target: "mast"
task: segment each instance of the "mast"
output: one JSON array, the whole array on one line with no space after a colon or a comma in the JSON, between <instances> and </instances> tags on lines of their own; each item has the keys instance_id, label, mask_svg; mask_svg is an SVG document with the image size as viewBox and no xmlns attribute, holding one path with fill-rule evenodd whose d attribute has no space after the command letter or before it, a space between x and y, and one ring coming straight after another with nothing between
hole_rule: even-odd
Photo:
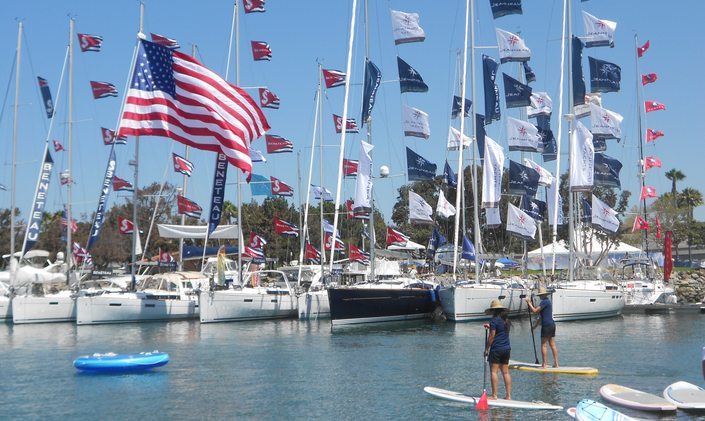
<instances>
[{"instance_id":1,"label":"mast","mask_svg":"<svg viewBox=\"0 0 705 421\"><path fill-rule=\"evenodd\" d=\"M183 261L184 239L180 237L179 242L179 271L183 270ZM188 177L185 173L182 177L182 195L185 196L187 195ZM188 145L185 145L184 150L185 151L184 155L185 160L189 160L189 154L190 150ZM180 222L182 226L185 225L186 215L182 213ZM192 46L192 56L195 57L197 48L194 43ZM204 245L204 251L205 249L205 243Z\"/></svg>"},{"instance_id":2,"label":"mast","mask_svg":"<svg viewBox=\"0 0 705 421\"><path fill-rule=\"evenodd\" d=\"M374 184L372 184L370 196L369 231L370 272L370 279L373 280L376 278L375 251L376 247L376 241L374 223ZM369 59L369 36L368 13L368 0L365 0L364 6L365 18L365 56L368 61ZM370 112L367 121L367 143L372 144L372 117ZM342 123L346 126L346 122Z\"/></svg>"},{"instance_id":3,"label":"mast","mask_svg":"<svg viewBox=\"0 0 705 421\"><path fill-rule=\"evenodd\" d=\"M68 162L68 174L66 214L67 221L66 238L66 255L65 260L67 263L66 271L67 285L70 285L71 279L70 279L72 255L72 232L71 228L72 216L72 186L73 182L72 165L72 124L73 96L73 68L74 46L74 26L75 22L73 18L70 18L69 43L68 92L68 99L67 132L68 142L67 146Z\"/></svg>"},{"instance_id":4,"label":"mast","mask_svg":"<svg viewBox=\"0 0 705 421\"><path fill-rule=\"evenodd\" d=\"M323 78L321 66L319 63L319 90L318 95L319 99L317 112L320 117L318 118L319 154L319 184L320 188L319 201L319 208L320 246L321 257L320 261L321 269L321 277L323 277L325 262L325 239L324 218L323 214L324 212L324 189L323 185L324 181L323 168L323 141L322 118L323 107L322 100L322 78ZM331 255L331 274L332 272L332 267L333 255ZM333 240L333 244L335 244L335 240Z\"/></svg>"},{"instance_id":5,"label":"mast","mask_svg":"<svg viewBox=\"0 0 705 421\"><path fill-rule=\"evenodd\" d=\"M234 32L235 38L235 57L236 79L235 84L239 87L239 79L240 73L239 64L239 25L238 0L234 0L233 9L233 16L231 26L231 31L225 80L227 80L229 75L230 62L231 58L232 36ZM238 235L238 281L241 286L243 279L242 264L243 237L242 222L242 198L241 171L236 171L237 199L237 213ZM205 250L205 242L204 247Z\"/></svg>"},{"instance_id":6,"label":"mast","mask_svg":"<svg viewBox=\"0 0 705 421\"><path fill-rule=\"evenodd\" d=\"M131 290L135 292L136 288L137 255L136 257L139 236L138 207L138 189L139 184L138 180L139 172L139 144L140 140L139 136L135 136L135 153L134 160L129 164L134 166L134 177L133 200L133 225L132 246L131 285ZM139 25L139 31L140 37L143 33L144 3L141 0L140 2Z\"/></svg>"},{"instance_id":7,"label":"mast","mask_svg":"<svg viewBox=\"0 0 705 421\"><path fill-rule=\"evenodd\" d=\"M634 37L635 46L634 50L635 58L635 76L637 100L636 102L637 110L637 115L639 138L639 175L642 191L645 186L645 169L644 162L643 139L642 114L644 105L644 102L641 96L641 88L639 84L639 73L638 47L639 45L638 36L635 32ZM647 230L641 230L643 234L643 241L647 257L649 253ZM645 219L647 214L646 197L642 198L641 208L642 214Z\"/></svg>"},{"instance_id":8,"label":"mast","mask_svg":"<svg viewBox=\"0 0 705 421\"><path fill-rule=\"evenodd\" d=\"M14 110L12 144L12 173L11 177L12 181L10 215L11 228L10 235L10 251L11 259L14 259L15 247L15 236L16 226L15 219L16 197L16 160L17 138L17 133L19 109L19 97L20 75L21 42L23 30L23 24L21 20L18 24L18 31L16 52L15 75L15 99Z\"/></svg>"},{"instance_id":9,"label":"mast","mask_svg":"<svg viewBox=\"0 0 705 421\"><path fill-rule=\"evenodd\" d=\"M568 57L569 89L569 111L568 118L569 128L568 132L569 156L571 156L573 148L572 137L575 116L573 92L573 65L572 30L571 0L564 0L568 3L566 9L568 40ZM569 282L573 282L574 278L575 250L574 238L575 236L574 231L575 227L574 216L574 194L569 180L568 196L569 202ZM557 185L556 190L560 189Z\"/></svg>"}]
</instances>

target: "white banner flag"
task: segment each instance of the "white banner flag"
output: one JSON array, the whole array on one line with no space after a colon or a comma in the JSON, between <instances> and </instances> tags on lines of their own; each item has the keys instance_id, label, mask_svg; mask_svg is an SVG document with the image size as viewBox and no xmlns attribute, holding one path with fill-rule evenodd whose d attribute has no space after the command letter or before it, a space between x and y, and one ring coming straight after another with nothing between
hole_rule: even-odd
<instances>
[{"instance_id":1,"label":"white banner flag","mask_svg":"<svg viewBox=\"0 0 705 421\"><path fill-rule=\"evenodd\" d=\"M421 196L410 190L409 191L409 223L422 224L426 224L433 223L432 216L433 209Z\"/></svg>"},{"instance_id":2,"label":"white banner flag","mask_svg":"<svg viewBox=\"0 0 705 421\"><path fill-rule=\"evenodd\" d=\"M582 10L583 19L585 30L585 36L581 38L584 42L587 48L593 47L604 46L614 47L614 33L618 23L611 21L597 18Z\"/></svg>"},{"instance_id":3,"label":"white banner flag","mask_svg":"<svg viewBox=\"0 0 705 421\"><path fill-rule=\"evenodd\" d=\"M399 11L391 10L392 30L396 45L404 43L421 42L425 40L425 35L424 31L419 24L420 16L416 13L408 13Z\"/></svg>"},{"instance_id":4,"label":"white banner flag","mask_svg":"<svg viewBox=\"0 0 705 421\"><path fill-rule=\"evenodd\" d=\"M532 92L530 99L531 103L531 106L527 107L527 116L530 118L536 117L540 115L550 116L552 112L552 100L549 95L545 92Z\"/></svg>"},{"instance_id":5,"label":"white banner flag","mask_svg":"<svg viewBox=\"0 0 705 421\"><path fill-rule=\"evenodd\" d=\"M558 183L558 179L554 177L552 180L552 184L546 187L546 196L547 210L549 217L549 224L553 226L556 225L554 215L554 208L555 192ZM562 198L559 193L557 198L558 202L557 206L558 212L557 217L558 221L558 225L564 225L563 204Z\"/></svg>"},{"instance_id":6,"label":"white banner flag","mask_svg":"<svg viewBox=\"0 0 705 421\"><path fill-rule=\"evenodd\" d=\"M550 186L553 180L553 175L547 170L539 165L535 162L527 158L524 158L524 165L534 169L540 174L539 185Z\"/></svg>"},{"instance_id":7,"label":"white banner flag","mask_svg":"<svg viewBox=\"0 0 705 421\"><path fill-rule=\"evenodd\" d=\"M456 209L445 197L443 190L440 190L438 200L436 211L437 215L444 218L448 218L452 216L456 215Z\"/></svg>"},{"instance_id":8,"label":"white banner flag","mask_svg":"<svg viewBox=\"0 0 705 421\"><path fill-rule=\"evenodd\" d=\"M524 62L529 60L531 56L531 52L522 39L516 35L512 33L496 28L496 35L500 58L500 63L513 62Z\"/></svg>"},{"instance_id":9,"label":"white banner flag","mask_svg":"<svg viewBox=\"0 0 705 421\"><path fill-rule=\"evenodd\" d=\"M253 149L254 148L249 148L249 154L252 161L253 162L267 162L266 158L264 156L261 151Z\"/></svg>"},{"instance_id":10,"label":"white banner flag","mask_svg":"<svg viewBox=\"0 0 705 421\"><path fill-rule=\"evenodd\" d=\"M621 139L621 124L623 117L617 113L606 109L594 104L590 103L591 129L592 134L605 139Z\"/></svg>"},{"instance_id":11,"label":"white banner flag","mask_svg":"<svg viewBox=\"0 0 705 421\"><path fill-rule=\"evenodd\" d=\"M426 139L430 138L430 132L429 117L427 113L418 109L403 104L403 120L402 124L405 136L418 137Z\"/></svg>"},{"instance_id":12,"label":"white banner flag","mask_svg":"<svg viewBox=\"0 0 705 421\"><path fill-rule=\"evenodd\" d=\"M374 146L361 140L360 144L360 148L358 166L358 170L356 178L356 185L355 196L353 206L353 211L357 210L368 211L371 209L372 196L372 161L370 155L370 153Z\"/></svg>"},{"instance_id":13,"label":"white banner flag","mask_svg":"<svg viewBox=\"0 0 705 421\"><path fill-rule=\"evenodd\" d=\"M506 230L516 236L524 240L534 240L537 229L536 221L530 216L517 207L509 203L508 206Z\"/></svg>"},{"instance_id":14,"label":"white banner flag","mask_svg":"<svg viewBox=\"0 0 705 421\"><path fill-rule=\"evenodd\" d=\"M570 191L591 191L593 186L594 176L594 155L593 136L590 132L580 121L576 121L575 125L571 138L570 175Z\"/></svg>"},{"instance_id":15,"label":"white banner flag","mask_svg":"<svg viewBox=\"0 0 705 421\"><path fill-rule=\"evenodd\" d=\"M485 208L486 226L487 228L491 228L501 226L502 224L501 216L499 207L494 208Z\"/></svg>"},{"instance_id":16,"label":"white banner flag","mask_svg":"<svg viewBox=\"0 0 705 421\"><path fill-rule=\"evenodd\" d=\"M485 136L485 148L483 168L482 208L489 208L498 207L501 197L503 166L505 158L503 148L488 136Z\"/></svg>"},{"instance_id":17,"label":"white banner flag","mask_svg":"<svg viewBox=\"0 0 705 421\"><path fill-rule=\"evenodd\" d=\"M458 150L460 143L461 135L460 131L451 126L450 125L448 134L447 149L450 150ZM464 149L468 149L472 145L472 140L469 136L463 135L463 145Z\"/></svg>"},{"instance_id":18,"label":"white banner flag","mask_svg":"<svg viewBox=\"0 0 705 421\"><path fill-rule=\"evenodd\" d=\"M612 233L616 233L620 226L620 221L616 216L617 212L607 205L594 195L592 195L592 225L603 228L605 230Z\"/></svg>"},{"instance_id":19,"label":"white banner flag","mask_svg":"<svg viewBox=\"0 0 705 421\"><path fill-rule=\"evenodd\" d=\"M528 122L511 117L507 117L507 124L506 122L509 151L518 151L537 152L541 139L537 127Z\"/></svg>"}]
</instances>

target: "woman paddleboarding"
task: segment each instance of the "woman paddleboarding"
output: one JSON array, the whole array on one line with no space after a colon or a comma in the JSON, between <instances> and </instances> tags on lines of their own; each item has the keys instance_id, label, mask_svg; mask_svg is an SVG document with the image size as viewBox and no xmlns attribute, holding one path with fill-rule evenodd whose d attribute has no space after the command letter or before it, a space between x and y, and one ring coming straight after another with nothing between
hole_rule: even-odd
<instances>
[{"instance_id":1,"label":"woman paddleboarding","mask_svg":"<svg viewBox=\"0 0 705 421\"><path fill-rule=\"evenodd\" d=\"M554 357L554 363L553 367L559 367L557 348L555 342L555 335L556 327L555 322L552 317L552 304L548 297L549 294L544 287L539 287L538 295L541 300L538 307L533 306L532 297L527 297L526 300L530 309L534 313L540 313L541 319L541 341L542 363L542 368L547 368L547 347L550 346Z\"/></svg>"},{"instance_id":2,"label":"woman paddleboarding","mask_svg":"<svg viewBox=\"0 0 705 421\"><path fill-rule=\"evenodd\" d=\"M491 301L490 306L485 312L485 314L491 314L492 318L489 323L484 324L484 328L489 329L489 335L485 350L485 355L488 359L490 366L492 396L488 399L498 399L498 371L501 370L505 385L506 395L504 399L511 400L512 379L509 372L510 346L509 335L510 325L507 308L503 306L499 300L495 299Z\"/></svg>"}]
</instances>

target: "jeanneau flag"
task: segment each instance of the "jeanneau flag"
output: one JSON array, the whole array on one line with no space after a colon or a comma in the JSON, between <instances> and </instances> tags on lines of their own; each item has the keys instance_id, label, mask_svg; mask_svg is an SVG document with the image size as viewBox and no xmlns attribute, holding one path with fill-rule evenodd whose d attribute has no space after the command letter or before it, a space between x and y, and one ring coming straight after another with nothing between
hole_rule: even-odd
<instances>
[{"instance_id":1,"label":"jeanneau flag","mask_svg":"<svg viewBox=\"0 0 705 421\"><path fill-rule=\"evenodd\" d=\"M539 222L543 221L545 217L546 207L546 203L540 200L534 199L526 195L522 196L520 206L521 210L530 216L535 220Z\"/></svg>"},{"instance_id":2,"label":"jeanneau flag","mask_svg":"<svg viewBox=\"0 0 705 421\"><path fill-rule=\"evenodd\" d=\"M414 42L421 42L425 40L425 35L424 31L419 24L420 18L418 13L408 13L400 11L391 10L392 30L395 41L395 45Z\"/></svg>"},{"instance_id":3,"label":"jeanneau flag","mask_svg":"<svg viewBox=\"0 0 705 421\"><path fill-rule=\"evenodd\" d=\"M529 60L531 56L531 51L525 44L525 43L520 37L513 33L496 28L496 37L499 50L500 62L503 64L509 62L525 62Z\"/></svg>"},{"instance_id":4,"label":"jeanneau flag","mask_svg":"<svg viewBox=\"0 0 705 421\"><path fill-rule=\"evenodd\" d=\"M535 170L539 173L540 177L538 183L544 186L550 186L553 180L552 174L546 169L542 167L535 162L525 157L523 161L525 166L529 167Z\"/></svg>"},{"instance_id":5,"label":"jeanneau flag","mask_svg":"<svg viewBox=\"0 0 705 421\"><path fill-rule=\"evenodd\" d=\"M620 90L621 72L621 67L613 63L598 59L588 56L589 61L591 88L591 92L617 92Z\"/></svg>"},{"instance_id":6,"label":"jeanneau flag","mask_svg":"<svg viewBox=\"0 0 705 421\"><path fill-rule=\"evenodd\" d=\"M461 142L461 136L463 141L463 148L466 149L470 147L472 143L472 139L468 136L464 135L461 135L460 131L449 125L449 129L447 145L447 150L458 150Z\"/></svg>"},{"instance_id":7,"label":"jeanneau flag","mask_svg":"<svg viewBox=\"0 0 705 421\"><path fill-rule=\"evenodd\" d=\"M552 112L552 100L549 95L545 92L532 92L530 99L531 104L527 109L527 116L530 118L536 117L540 115L546 116L550 116Z\"/></svg>"},{"instance_id":8,"label":"jeanneau flag","mask_svg":"<svg viewBox=\"0 0 705 421\"><path fill-rule=\"evenodd\" d=\"M492 121L499 120L501 116L499 100L499 89L496 83L496 77L499 64L495 60L488 56L483 54L482 58L483 68L484 97L485 107L485 124L490 124Z\"/></svg>"},{"instance_id":9,"label":"jeanneau flag","mask_svg":"<svg viewBox=\"0 0 705 421\"><path fill-rule=\"evenodd\" d=\"M456 209L445 197L443 190L440 190L436 209L436 212L439 217L448 218L456 214Z\"/></svg>"},{"instance_id":10,"label":"jeanneau flag","mask_svg":"<svg viewBox=\"0 0 705 421\"><path fill-rule=\"evenodd\" d=\"M444 182L450 187L456 187L457 185L457 179L456 175L453 171L448 163L448 161L445 162L444 171Z\"/></svg>"},{"instance_id":11,"label":"jeanneau flag","mask_svg":"<svg viewBox=\"0 0 705 421\"><path fill-rule=\"evenodd\" d=\"M401 58L397 56L397 60L399 77L400 89L401 93L412 92L428 92L428 87L418 72Z\"/></svg>"},{"instance_id":12,"label":"jeanneau flag","mask_svg":"<svg viewBox=\"0 0 705 421\"><path fill-rule=\"evenodd\" d=\"M501 197L503 165L505 157L502 147L496 142L488 136L485 136L485 147L483 169L482 208L489 208L498 207Z\"/></svg>"},{"instance_id":13,"label":"jeanneau flag","mask_svg":"<svg viewBox=\"0 0 705 421\"><path fill-rule=\"evenodd\" d=\"M510 160L509 181L508 190L509 194L516 195L527 195L533 198L536 194L538 187L540 176L539 172L532 168Z\"/></svg>"},{"instance_id":14,"label":"jeanneau flag","mask_svg":"<svg viewBox=\"0 0 705 421\"><path fill-rule=\"evenodd\" d=\"M371 115L372 110L374 106L377 91L381 81L381 72L375 64L369 60L366 60L364 80L364 86L362 108L361 126L364 126L365 122L367 122Z\"/></svg>"},{"instance_id":15,"label":"jeanneau flag","mask_svg":"<svg viewBox=\"0 0 705 421\"><path fill-rule=\"evenodd\" d=\"M585 29L585 36L581 38L585 41L585 48L604 46L614 47L614 33L616 29L617 23L615 22L603 19L599 19L592 15L584 11L582 11L583 20Z\"/></svg>"},{"instance_id":16,"label":"jeanneau flag","mask_svg":"<svg viewBox=\"0 0 705 421\"><path fill-rule=\"evenodd\" d=\"M259 162L267 162L266 158L264 156L261 151L254 149L250 147L249 150L249 154L252 163Z\"/></svg>"},{"instance_id":17,"label":"jeanneau flag","mask_svg":"<svg viewBox=\"0 0 705 421\"><path fill-rule=\"evenodd\" d=\"M463 241L462 252L461 257L466 260L475 261L476 256L476 252L474 246L465 234L463 236Z\"/></svg>"},{"instance_id":18,"label":"jeanneau flag","mask_svg":"<svg viewBox=\"0 0 705 421\"><path fill-rule=\"evenodd\" d=\"M522 107L531 105L532 88L507 75L506 73L503 73L503 79L504 83L506 107L509 108Z\"/></svg>"},{"instance_id":19,"label":"jeanneau flag","mask_svg":"<svg viewBox=\"0 0 705 421\"><path fill-rule=\"evenodd\" d=\"M617 113L590 103L591 128L591 132L596 138L607 139L621 139L621 124L623 117Z\"/></svg>"},{"instance_id":20,"label":"jeanneau flag","mask_svg":"<svg viewBox=\"0 0 705 421\"><path fill-rule=\"evenodd\" d=\"M364 211L369 212L372 207L372 177L373 165L370 153L374 146L366 142L362 141L360 143L359 158L357 168L355 195L353 209L356 212Z\"/></svg>"},{"instance_id":21,"label":"jeanneau flag","mask_svg":"<svg viewBox=\"0 0 705 421\"><path fill-rule=\"evenodd\" d=\"M557 178L554 177L551 185L546 187L547 205L547 209L549 218L549 223L552 227L556 225L555 215L558 221L557 225L563 225L565 221L563 217L563 204L562 197L558 193L557 200L557 206L554 206L554 203L558 181ZM554 212L557 208L557 214L554 214Z\"/></svg>"},{"instance_id":22,"label":"jeanneau flag","mask_svg":"<svg viewBox=\"0 0 705 421\"><path fill-rule=\"evenodd\" d=\"M403 119L402 124L405 136L416 137L427 139L430 137L430 130L429 115L424 111L402 104L403 112Z\"/></svg>"},{"instance_id":23,"label":"jeanneau flag","mask_svg":"<svg viewBox=\"0 0 705 421\"><path fill-rule=\"evenodd\" d=\"M409 223L414 224L432 224L433 222L432 216L433 208L419 195L409 189Z\"/></svg>"},{"instance_id":24,"label":"jeanneau flag","mask_svg":"<svg viewBox=\"0 0 705 421\"><path fill-rule=\"evenodd\" d=\"M461 107L461 102L462 98L454 95L453 97L451 118L456 119L460 113ZM470 109L472 105L472 101L466 98L465 101L465 106L463 112L464 117L468 117Z\"/></svg>"},{"instance_id":25,"label":"jeanneau flag","mask_svg":"<svg viewBox=\"0 0 705 421\"><path fill-rule=\"evenodd\" d=\"M432 180L435 176L437 167L436 165L407 147L406 149L407 161L407 176L409 181Z\"/></svg>"},{"instance_id":26,"label":"jeanneau flag","mask_svg":"<svg viewBox=\"0 0 705 421\"><path fill-rule=\"evenodd\" d=\"M582 58L583 42L577 37L573 35L572 42L572 72L573 78L572 82L573 86L573 105L575 106L584 104L586 91L582 67Z\"/></svg>"},{"instance_id":27,"label":"jeanneau flag","mask_svg":"<svg viewBox=\"0 0 705 421\"><path fill-rule=\"evenodd\" d=\"M571 144L570 169L570 191L591 191L594 183L594 155L593 136L587 128L579 121L577 120L570 140Z\"/></svg>"},{"instance_id":28,"label":"jeanneau flag","mask_svg":"<svg viewBox=\"0 0 705 421\"><path fill-rule=\"evenodd\" d=\"M485 119L483 115L479 114L475 114L475 127L476 135L477 149L480 159L484 159L485 141L486 134L485 125Z\"/></svg>"},{"instance_id":29,"label":"jeanneau flag","mask_svg":"<svg viewBox=\"0 0 705 421\"><path fill-rule=\"evenodd\" d=\"M537 127L528 122L511 117L507 117L507 138L509 147L509 151L516 151L537 152L539 148L541 140Z\"/></svg>"},{"instance_id":30,"label":"jeanneau flag","mask_svg":"<svg viewBox=\"0 0 705 421\"><path fill-rule=\"evenodd\" d=\"M493 20L503 16L511 14L522 14L521 0L490 0L490 4L493 16Z\"/></svg>"},{"instance_id":31,"label":"jeanneau flag","mask_svg":"<svg viewBox=\"0 0 705 421\"><path fill-rule=\"evenodd\" d=\"M532 69L531 68L528 63L528 61L526 61L521 63L524 71L525 79L527 83L531 83L536 81L536 76Z\"/></svg>"},{"instance_id":32,"label":"jeanneau flag","mask_svg":"<svg viewBox=\"0 0 705 421\"><path fill-rule=\"evenodd\" d=\"M617 159L610 157L602 153L594 153L594 184L597 186L611 187L621 189L619 174L623 165Z\"/></svg>"},{"instance_id":33,"label":"jeanneau flag","mask_svg":"<svg viewBox=\"0 0 705 421\"><path fill-rule=\"evenodd\" d=\"M535 236L537 227L536 222L533 218L523 211L510 203L508 203L507 221L506 230L512 235L526 241L535 239Z\"/></svg>"},{"instance_id":34,"label":"jeanneau flag","mask_svg":"<svg viewBox=\"0 0 705 421\"><path fill-rule=\"evenodd\" d=\"M486 208L485 212L486 228L492 228L501 226L502 224L500 209L498 206L494 208Z\"/></svg>"},{"instance_id":35,"label":"jeanneau flag","mask_svg":"<svg viewBox=\"0 0 705 421\"><path fill-rule=\"evenodd\" d=\"M323 199L323 201L329 202L333 202L334 200L333 196L331 191L324 187L311 184L310 187L310 194L312 194L315 200L321 200L321 196Z\"/></svg>"},{"instance_id":36,"label":"jeanneau flag","mask_svg":"<svg viewBox=\"0 0 705 421\"><path fill-rule=\"evenodd\" d=\"M617 216L617 212L603 202L593 194L592 197L592 209L591 222L594 227L600 228L610 233L614 234L619 230L620 222Z\"/></svg>"}]
</instances>

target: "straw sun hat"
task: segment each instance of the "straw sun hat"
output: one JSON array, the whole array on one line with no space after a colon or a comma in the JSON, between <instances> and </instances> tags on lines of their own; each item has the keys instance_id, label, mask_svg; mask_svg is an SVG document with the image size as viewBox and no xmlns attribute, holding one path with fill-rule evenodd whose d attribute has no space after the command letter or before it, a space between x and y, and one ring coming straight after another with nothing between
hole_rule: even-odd
<instances>
[{"instance_id":1,"label":"straw sun hat","mask_svg":"<svg viewBox=\"0 0 705 421\"><path fill-rule=\"evenodd\" d=\"M544 287L540 287L537 294L538 296L542 296L549 295L549 292Z\"/></svg>"},{"instance_id":2,"label":"straw sun hat","mask_svg":"<svg viewBox=\"0 0 705 421\"><path fill-rule=\"evenodd\" d=\"M501 309L506 309L506 307L497 299L493 299L490 304L489 308L485 310L485 314L491 314L494 310Z\"/></svg>"}]
</instances>

